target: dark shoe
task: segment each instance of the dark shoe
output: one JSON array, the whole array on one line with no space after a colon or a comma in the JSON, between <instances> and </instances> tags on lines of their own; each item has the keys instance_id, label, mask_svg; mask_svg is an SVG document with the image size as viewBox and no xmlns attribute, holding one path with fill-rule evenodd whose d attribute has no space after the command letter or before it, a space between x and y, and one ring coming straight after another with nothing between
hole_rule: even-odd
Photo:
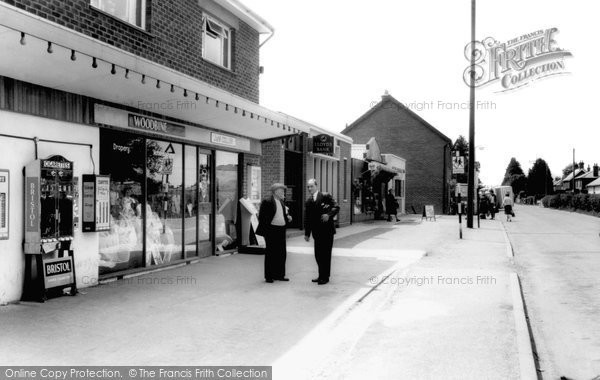
<instances>
[{"instance_id":1,"label":"dark shoe","mask_svg":"<svg viewBox=\"0 0 600 380\"><path fill-rule=\"evenodd\" d=\"M316 283L320 281L320 279L319 278L316 278L311 280L313 283Z\"/></svg>"},{"instance_id":2,"label":"dark shoe","mask_svg":"<svg viewBox=\"0 0 600 380\"><path fill-rule=\"evenodd\" d=\"M272 279L266 279L265 281L268 283L272 283L275 281Z\"/></svg>"},{"instance_id":3,"label":"dark shoe","mask_svg":"<svg viewBox=\"0 0 600 380\"><path fill-rule=\"evenodd\" d=\"M326 280L320 280L316 283L318 283L318 285L323 285L328 283L330 281Z\"/></svg>"},{"instance_id":4,"label":"dark shoe","mask_svg":"<svg viewBox=\"0 0 600 380\"><path fill-rule=\"evenodd\" d=\"M284 278L279 278L275 280L282 281L290 281L289 278L288 278L282 277Z\"/></svg>"}]
</instances>

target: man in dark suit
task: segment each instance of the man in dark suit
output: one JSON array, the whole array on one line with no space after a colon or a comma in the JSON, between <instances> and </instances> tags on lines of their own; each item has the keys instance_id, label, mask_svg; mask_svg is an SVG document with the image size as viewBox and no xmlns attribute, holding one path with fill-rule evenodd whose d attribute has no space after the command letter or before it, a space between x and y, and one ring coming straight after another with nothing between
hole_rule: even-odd
<instances>
[{"instance_id":1,"label":"man in dark suit","mask_svg":"<svg viewBox=\"0 0 600 380\"><path fill-rule=\"evenodd\" d=\"M285 265L287 253L286 242L286 225L293 219L288 214L284 203L286 186L280 183L276 183L271 186L272 195L261 202L258 218L259 222L257 229L256 234L264 237L266 244L264 267L264 272L266 283L272 283L276 280L283 281L290 281L285 276Z\"/></svg>"},{"instance_id":2,"label":"man in dark suit","mask_svg":"<svg viewBox=\"0 0 600 380\"><path fill-rule=\"evenodd\" d=\"M333 218L339 212L339 208L334 198L329 193L323 193L319 191L317 182L314 178L308 181L308 188L310 195L306 202L305 209L305 221L304 225L305 233L305 240L309 241L312 232L314 243L315 257L318 265L319 277L311 281L323 285L329 282L333 241L335 232L335 227Z\"/></svg>"}]
</instances>

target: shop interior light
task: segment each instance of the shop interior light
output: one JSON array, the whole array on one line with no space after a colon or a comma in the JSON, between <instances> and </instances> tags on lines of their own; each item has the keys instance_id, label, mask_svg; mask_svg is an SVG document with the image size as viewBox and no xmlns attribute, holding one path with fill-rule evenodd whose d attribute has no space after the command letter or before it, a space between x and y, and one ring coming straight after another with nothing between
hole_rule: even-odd
<instances>
[{"instance_id":1,"label":"shop interior light","mask_svg":"<svg viewBox=\"0 0 600 380\"><path fill-rule=\"evenodd\" d=\"M141 83L144 84L146 83L146 78L145 74L142 74L142 76Z\"/></svg>"},{"instance_id":2,"label":"shop interior light","mask_svg":"<svg viewBox=\"0 0 600 380\"><path fill-rule=\"evenodd\" d=\"M111 69L111 74L114 75L116 74L116 66L113 62Z\"/></svg>"},{"instance_id":3,"label":"shop interior light","mask_svg":"<svg viewBox=\"0 0 600 380\"><path fill-rule=\"evenodd\" d=\"M160 82L161 81L157 79L156 84L156 88L159 89L161 88Z\"/></svg>"},{"instance_id":4,"label":"shop interior light","mask_svg":"<svg viewBox=\"0 0 600 380\"><path fill-rule=\"evenodd\" d=\"M274 124L274 122L272 119L271 121L271 126L275 125Z\"/></svg>"},{"instance_id":5,"label":"shop interior light","mask_svg":"<svg viewBox=\"0 0 600 380\"><path fill-rule=\"evenodd\" d=\"M234 113L238 114L236 113L238 113L238 108L236 107L234 107Z\"/></svg>"},{"instance_id":6,"label":"shop interior light","mask_svg":"<svg viewBox=\"0 0 600 380\"><path fill-rule=\"evenodd\" d=\"M73 61L75 61L77 59L76 55L75 50L73 50L71 51L71 55L70 59Z\"/></svg>"},{"instance_id":7,"label":"shop interior light","mask_svg":"<svg viewBox=\"0 0 600 380\"><path fill-rule=\"evenodd\" d=\"M195 98L196 101L199 101L199 95L200 94L196 93Z\"/></svg>"},{"instance_id":8,"label":"shop interior light","mask_svg":"<svg viewBox=\"0 0 600 380\"><path fill-rule=\"evenodd\" d=\"M227 103L225 106L225 110L228 111L229 110L229 106Z\"/></svg>"},{"instance_id":9,"label":"shop interior light","mask_svg":"<svg viewBox=\"0 0 600 380\"><path fill-rule=\"evenodd\" d=\"M96 57L93 57L92 66L93 68L97 68L98 66Z\"/></svg>"},{"instance_id":10,"label":"shop interior light","mask_svg":"<svg viewBox=\"0 0 600 380\"><path fill-rule=\"evenodd\" d=\"M52 52L53 54L52 42L48 41L48 45L47 52L51 54Z\"/></svg>"},{"instance_id":11,"label":"shop interior light","mask_svg":"<svg viewBox=\"0 0 600 380\"><path fill-rule=\"evenodd\" d=\"M210 103L209 102L209 98L210 97L206 96L205 99L206 104Z\"/></svg>"},{"instance_id":12,"label":"shop interior light","mask_svg":"<svg viewBox=\"0 0 600 380\"><path fill-rule=\"evenodd\" d=\"M188 96L187 89L184 89L183 95L185 96L183 97L187 97Z\"/></svg>"},{"instance_id":13,"label":"shop interior light","mask_svg":"<svg viewBox=\"0 0 600 380\"><path fill-rule=\"evenodd\" d=\"M245 118L246 113L245 109L244 111L243 109L242 116L244 116Z\"/></svg>"},{"instance_id":14,"label":"shop interior light","mask_svg":"<svg viewBox=\"0 0 600 380\"><path fill-rule=\"evenodd\" d=\"M175 85L171 84L171 89L169 90L173 93L175 91L174 86Z\"/></svg>"},{"instance_id":15,"label":"shop interior light","mask_svg":"<svg viewBox=\"0 0 600 380\"><path fill-rule=\"evenodd\" d=\"M129 77L129 69L125 69L125 75L124 75L127 80Z\"/></svg>"},{"instance_id":16,"label":"shop interior light","mask_svg":"<svg viewBox=\"0 0 600 380\"><path fill-rule=\"evenodd\" d=\"M215 103L216 108L220 107L219 106L219 102L220 101L216 100Z\"/></svg>"},{"instance_id":17,"label":"shop interior light","mask_svg":"<svg viewBox=\"0 0 600 380\"><path fill-rule=\"evenodd\" d=\"M21 36L20 43L22 45L26 45L26 36L24 32L21 32Z\"/></svg>"}]
</instances>

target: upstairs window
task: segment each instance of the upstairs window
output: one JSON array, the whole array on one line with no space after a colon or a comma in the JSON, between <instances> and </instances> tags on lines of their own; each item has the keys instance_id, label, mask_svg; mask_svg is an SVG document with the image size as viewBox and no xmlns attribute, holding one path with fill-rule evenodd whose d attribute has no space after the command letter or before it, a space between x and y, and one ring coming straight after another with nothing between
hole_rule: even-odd
<instances>
[{"instance_id":1,"label":"upstairs window","mask_svg":"<svg viewBox=\"0 0 600 380\"><path fill-rule=\"evenodd\" d=\"M204 59L228 69L231 69L231 29L214 19L207 16L203 19L202 54Z\"/></svg>"},{"instance_id":2,"label":"upstairs window","mask_svg":"<svg viewBox=\"0 0 600 380\"><path fill-rule=\"evenodd\" d=\"M146 0L91 0L91 6L96 8L121 20L141 28L145 29Z\"/></svg>"}]
</instances>

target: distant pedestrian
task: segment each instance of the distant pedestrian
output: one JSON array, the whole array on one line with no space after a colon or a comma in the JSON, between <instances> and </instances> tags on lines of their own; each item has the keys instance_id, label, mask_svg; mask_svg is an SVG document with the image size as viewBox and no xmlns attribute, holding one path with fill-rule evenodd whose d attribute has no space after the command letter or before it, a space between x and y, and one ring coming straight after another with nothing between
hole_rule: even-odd
<instances>
[{"instance_id":1,"label":"distant pedestrian","mask_svg":"<svg viewBox=\"0 0 600 380\"><path fill-rule=\"evenodd\" d=\"M386 195L385 203L387 216L387 221L392 221L392 214L393 216L395 221L398 222L397 214L398 208L398 202L394 195L392 190L390 189Z\"/></svg>"},{"instance_id":2,"label":"distant pedestrian","mask_svg":"<svg viewBox=\"0 0 600 380\"><path fill-rule=\"evenodd\" d=\"M264 237L266 244L264 267L264 275L267 283L272 283L276 280L283 281L290 281L285 276L285 265L287 253L286 242L286 226L293 219L288 214L284 202L285 192L286 186L280 183L276 183L271 186L272 195L261 202L258 218L259 222L257 229L256 234Z\"/></svg>"},{"instance_id":3,"label":"distant pedestrian","mask_svg":"<svg viewBox=\"0 0 600 380\"><path fill-rule=\"evenodd\" d=\"M488 198L483 194L481 194L479 202L479 210L480 218L485 220L487 216L490 208Z\"/></svg>"},{"instance_id":4,"label":"distant pedestrian","mask_svg":"<svg viewBox=\"0 0 600 380\"><path fill-rule=\"evenodd\" d=\"M495 215L497 211L497 197L493 189L491 189L490 192L490 208L489 210L491 215L491 219L494 220L495 219Z\"/></svg>"},{"instance_id":5,"label":"distant pedestrian","mask_svg":"<svg viewBox=\"0 0 600 380\"><path fill-rule=\"evenodd\" d=\"M333 217L339 213L339 207L331 194L319 192L318 185L316 179L312 179L308 181L308 190L310 194L305 205L305 219L304 223L305 239L308 242L312 233L314 241L314 249L315 257L318 267L318 277L312 280L320 285L328 284L329 280L331 264L332 249L335 231L335 227Z\"/></svg>"},{"instance_id":6,"label":"distant pedestrian","mask_svg":"<svg viewBox=\"0 0 600 380\"><path fill-rule=\"evenodd\" d=\"M514 200L511 198L510 193L506 193L505 197L504 197L502 205L503 205L507 221L511 222L512 221L512 217L514 214L513 212Z\"/></svg>"}]
</instances>

